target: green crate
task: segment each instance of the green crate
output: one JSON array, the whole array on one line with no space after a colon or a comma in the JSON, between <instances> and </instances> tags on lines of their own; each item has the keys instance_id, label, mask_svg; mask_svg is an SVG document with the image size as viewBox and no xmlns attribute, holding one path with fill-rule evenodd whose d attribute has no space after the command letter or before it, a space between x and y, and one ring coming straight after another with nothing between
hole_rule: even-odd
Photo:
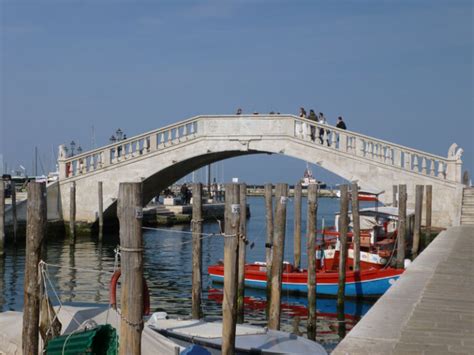
<instances>
[{"instance_id":1,"label":"green crate","mask_svg":"<svg viewBox=\"0 0 474 355\"><path fill-rule=\"evenodd\" d=\"M51 355L63 355L90 354L113 355L118 354L118 338L116 330L111 325L106 324L90 330L85 330L70 334L59 336L49 341L46 347L46 354Z\"/></svg>"}]
</instances>

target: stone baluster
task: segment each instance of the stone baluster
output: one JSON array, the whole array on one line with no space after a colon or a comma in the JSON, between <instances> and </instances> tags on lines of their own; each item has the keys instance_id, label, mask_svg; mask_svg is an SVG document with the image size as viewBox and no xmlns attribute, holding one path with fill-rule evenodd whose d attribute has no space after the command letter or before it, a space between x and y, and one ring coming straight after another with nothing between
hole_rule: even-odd
<instances>
[{"instance_id":1,"label":"stone baluster","mask_svg":"<svg viewBox=\"0 0 474 355\"><path fill-rule=\"evenodd\" d=\"M148 137L145 137L144 140L145 149L146 153L149 153L151 148L151 143L149 135Z\"/></svg>"},{"instance_id":2,"label":"stone baluster","mask_svg":"<svg viewBox=\"0 0 474 355\"><path fill-rule=\"evenodd\" d=\"M411 171L411 154L408 152L404 152L404 166L406 170Z\"/></svg>"},{"instance_id":3,"label":"stone baluster","mask_svg":"<svg viewBox=\"0 0 474 355\"><path fill-rule=\"evenodd\" d=\"M436 176L435 160L434 159L430 159L430 176Z\"/></svg>"},{"instance_id":4,"label":"stone baluster","mask_svg":"<svg viewBox=\"0 0 474 355\"><path fill-rule=\"evenodd\" d=\"M184 137L187 141L188 137L187 129L187 125L186 123L183 127L183 133L182 131L183 135L183 139Z\"/></svg>"},{"instance_id":5,"label":"stone baluster","mask_svg":"<svg viewBox=\"0 0 474 355\"><path fill-rule=\"evenodd\" d=\"M169 129L168 132L168 143L170 144L174 143L172 141L172 129Z\"/></svg>"},{"instance_id":6,"label":"stone baluster","mask_svg":"<svg viewBox=\"0 0 474 355\"><path fill-rule=\"evenodd\" d=\"M441 179L445 179L444 164L443 162L439 161L438 162L438 172L437 177Z\"/></svg>"},{"instance_id":7,"label":"stone baluster","mask_svg":"<svg viewBox=\"0 0 474 355\"><path fill-rule=\"evenodd\" d=\"M375 146L373 142L370 142L369 145L370 156L372 160L374 159L375 155Z\"/></svg>"},{"instance_id":8,"label":"stone baluster","mask_svg":"<svg viewBox=\"0 0 474 355\"><path fill-rule=\"evenodd\" d=\"M160 144L163 146L165 146L165 134L166 133L162 132L158 135L160 135Z\"/></svg>"},{"instance_id":9,"label":"stone baluster","mask_svg":"<svg viewBox=\"0 0 474 355\"><path fill-rule=\"evenodd\" d=\"M101 166L103 167L107 166L111 164L111 163L110 159L111 155L109 147L101 152Z\"/></svg>"},{"instance_id":10,"label":"stone baluster","mask_svg":"<svg viewBox=\"0 0 474 355\"><path fill-rule=\"evenodd\" d=\"M345 152L347 151L347 135L343 133L339 133L339 150Z\"/></svg>"},{"instance_id":11,"label":"stone baluster","mask_svg":"<svg viewBox=\"0 0 474 355\"><path fill-rule=\"evenodd\" d=\"M355 155L362 156L362 158L365 154L364 153L364 140L360 138L355 138Z\"/></svg>"},{"instance_id":12,"label":"stone baluster","mask_svg":"<svg viewBox=\"0 0 474 355\"><path fill-rule=\"evenodd\" d=\"M402 155L402 151L398 149L394 148L394 153L393 151L394 157L394 166L398 167L402 167L402 158L401 160Z\"/></svg>"},{"instance_id":13,"label":"stone baluster","mask_svg":"<svg viewBox=\"0 0 474 355\"><path fill-rule=\"evenodd\" d=\"M379 144L375 143L374 144L374 160L380 160L379 157Z\"/></svg>"},{"instance_id":14,"label":"stone baluster","mask_svg":"<svg viewBox=\"0 0 474 355\"><path fill-rule=\"evenodd\" d=\"M138 140L133 143L135 146L135 155L138 156L141 154L140 151L140 140Z\"/></svg>"},{"instance_id":15,"label":"stone baluster","mask_svg":"<svg viewBox=\"0 0 474 355\"><path fill-rule=\"evenodd\" d=\"M90 172L94 171L95 169L95 156L93 155L89 155L87 159L88 164L87 165L87 171Z\"/></svg>"},{"instance_id":16,"label":"stone baluster","mask_svg":"<svg viewBox=\"0 0 474 355\"><path fill-rule=\"evenodd\" d=\"M328 136L327 131L328 130L324 129L323 138L323 145L327 146L328 144Z\"/></svg>"},{"instance_id":17,"label":"stone baluster","mask_svg":"<svg viewBox=\"0 0 474 355\"><path fill-rule=\"evenodd\" d=\"M419 159L418 155L413 155L413 169L415 172L419 172L419 163L418 159Z\"/></svg>"},{"instance_id":18,"label":"stone baluster","mask_svg":"<svg viewBox=\"0 0 474 355\"><path fill-rule=\"evenodd\" d=\"M424 156L422 159L421 173L425 175L427 175L427 164L426 159Z\"/></svg>"},{"instance_id":19,"label":"stone baluster","mask_svg":"<svg viewBox=\"0 0 474 355\"><path fill-rule=\"evenodd\" d=\"M337 141L337 135L335 131L332 131L331 134L331 146L335 149L336 149Z\"/></svg>"},{"instance_id":20,"label":"stone baluster","mask_svg":"<svg viewBox=\"0 0 474 355\"><path fill-rule=\"evenodd\" d=\"M152 133L148 138L150 143L150 151L152 151L152 152L157 150L157 137L156 133Z\"/></svg>"}]
</instances>

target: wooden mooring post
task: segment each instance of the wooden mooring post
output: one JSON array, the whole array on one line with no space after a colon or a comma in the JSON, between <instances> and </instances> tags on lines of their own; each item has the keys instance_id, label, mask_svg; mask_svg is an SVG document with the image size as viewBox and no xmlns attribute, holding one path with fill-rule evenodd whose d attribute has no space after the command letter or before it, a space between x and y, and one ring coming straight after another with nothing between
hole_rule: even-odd
<instances>
[{"instance_id":1,"label":"wooden mooring post","mask_svg":"<svg viewBox=\"0 0 474 355\"><path fill-rule=\"evenodd\" d=\"M392 202L392 206L394 207L398 207L398 201L397 197L398 193L398 187L397 185L393 185L393 189Z\"/></svg>"},{"instance_id":2,"label":"wooden mooring post","mask_svg":"<svg viewBox=\"0 0 474 355\"><path fill-rule=\"evenodd\" d=\"M24 285L24 304L23 317L22 336L23 342L22 346L23 354L38 354L39 324L40 292L38 278L38 267L41 256L42 243L46 233L47 214L46 187L44 183L29 182L27 189L28 196L27 205L27 220L26 243L25 268Z\"/></svg>"},{"instance_id":3,"label":"wooden mooring post","mask_svg":"<svg viewBox=\"0 0 474 355\"><path fill-rule=\"evenodd\" d=\"M244 323L244 307L245 285L245 269L246 257L247 235L246 227L247 217L247 211L246 207L247 203L247 199L246 195L247 191L247 185L244 183L240 183L240 217L238 258L238 280L237 303L237 323Z\"/></svg>"},{"instance_id":4,"label":"wooden mooring post","mask_svg":"<svg viewBox=\"0 0 474 355\"><path fill-rule=\"evenodd\" d=\"M266 261L267 283L266 291L267 301L267 315L271 296L271 272L272 256L273 234L274 230L273 219L273 185L270 183L266 183L264 190L265 200L266 222L266 240L265 245Z\"/></svg>"},{"instance_id":5,"label":"wooden mooring post","mask_svg":"<svg viewBox=\"0 0 474 355\"><path fill-rule=\"evenodd\" d=\"M103 228L104 224L103 209L103 182L99 180L98 185L98 217L99 237L99 241L102 241L103 237Z\"/></svg>"},{"instance_id":6,"label":"wooden mooring post","mask_svg":"<svg viewBox=\"0 0 474 355\"><path fill-rule=\"evenodd\" d=\"M398 224L397 228L398 232L397 255L397 268L402 269L404 268L406 241L407 222L406 220L407 198L406 185L399 185L399 195L398 218Z\"/></svg>"},{"instance_id":7,"label":"wooden mooring post","mask_svg":"<svg viewBox=\"0 0 474 355\"><path fill-rule=\"evenodd\" d=\"M353 236L353 270L356 272L360 271L360 218L359 211L358 188L358 184L354 181L351 186L351 200L352 214Z\"/></svg>"},{"instance_id":8,"label":"wooden mooring post","mask_svg":"<svg viewBox=\"0 0 474 355\"><path fill-rule=\"evenodd\" d=\"M13 233L13 241L15 245L17 241L18 222L17 219L17 213L16 192L16 188L15 184L12 180L11 183L11 199L12 213Z\"/></svg>"},{"instance_id":9,"label":"wooden mooring post","mask_svg":"<svg viewBox=\"0 0 474 355\"><path fill-rule=\"evenodd\" d=\"M0 256L3 256L5 247L5 185L3 180L0 180Z\"/></svg>"},{"instance_id":10,"label":"wooden mooring post","mask_svg":"<svg viewBox=\"0 0 474 355\"><path fill-rule=\"evenodd\" d=\"M119 352L121 355L141 353L141 336L143 328L143 313L144 309L143 296L144 292L143 277L143 254L142 231L142 183L120 183L117 210L120 227L121 275L122 279L121 302L120 348Z\"/></svg>"},{"instance_id":11,"label":"wooden mooring post","mask_svg":"<svg viewBox=\"0 0 474 355\"><path fill-rule=\"evenodd\" d=\"M274 231L271 276L271 294L269 312L268 329L279 330L280 326L281 300L281 293L284 251L286 224L286 214L288 195L288 185L283 183L276 184L275 195L275 222Z\"/></svg>"},{"instance_id":12,"label":"wooden mooring post","mask_svg":"<svg viewBox=\"0 0 474 355\"><path fill-rule=\"evenodd\" d=\"M297 269L301 267L301 227L302 193L302 187L301 183L297 183L294 187L294 265Z\"/></svg>"},{"instance_id":13,"label":"wooden mooring post","mask_svg":"<svg viewBox=\"0 0 474 355\"><path fill-rule=\"evenodd\" d=\"M315 340L316 338L316 260L315 256L316 250L317 216L317 212L318 204L317 200L318 186L317 184L310 184L308 187L308 193L307 202L308 206L307 211L307 245L308 267L307 279L308 295L308 318L307 329L308 339Z\"/></svg>"},{"instance_id":14,"label":"wooden mooring post","mask_svg":"<svg viewBox=\"0 0 474 355\"><path fill-rule=\"evenodd\" d=\"M415 206L414 229L413 239L412 252L412 259L417 257L420 249L421 229L422 210L423 200L423 195L424 185L416 185L415 196Z\"/></svg>"},{"instance_id":15,"label":"wooden mooring post","mask_svg":"<svg viewBox=\"0 0 474 355\"><path fill-rule=\"evenodd\" d=\"M227 355L234 354L235 350L236 320L237 294L237 275L236 271L238 268L238 246L239 248L238 238L240 219L240 204L239 200L240 196L239 188L239 184L226 184L225 191L226 191L225 212L224 261L224 289L222 309L223 313L222 344L222 354Z\"/></svg>"},{"instance_id":16,"label":"wooden mooring post","mask_svg":"<svg viewBox=\"0 0 474 355\"><path fill-rule=\"evenodd\" d=\"M340 247L339 260L339 274L338 283L337 304L338 316L339 313L344 314L345 283L346 281L346 270L347 248L347 237L349 221L348 214L348 204L349 200L348 191L348 185L341 185L340 190L341 194L340 201L339 234Z\"/></svg>"},{"instance_id":17,"label":"wooden mooring post","mask_svg":"<svg viewBox=\"0 0 474 355\"><path fill-rule=\"evenodd\" d=\"M201 303L202 283L202 220L203 222L202 213L202 183L194 183L192 187L193 198L192 209L192 288L192 319L200 319L202 315Z\"/></svg>"},{"instance_id":18,"label":"wooden mooring post","mask_svg":"<svg viewBox=\"0 0 474 355\"><path fill-rule=\"evenodd\" d=\"M76 187L75 182L72 182L71 186L70 187L70 203L69 224L69 230L70 234L69 239L69 244L75 244L76 232L75 228L76 210Z\"/></svg>"},{"instance_id":19,"label":"wooden mooring post","mask_svg":"<svg viewBox=\"0 0 474 355\"><path fill-rule=\"evenodd\" d=\"M425 230L426 238L430 238L428 239L431 240L431 234L432 214L432 185L426 185L426 191L425 210L425 214L426 212L425 219Z\"/></svg>"}]
</instances>

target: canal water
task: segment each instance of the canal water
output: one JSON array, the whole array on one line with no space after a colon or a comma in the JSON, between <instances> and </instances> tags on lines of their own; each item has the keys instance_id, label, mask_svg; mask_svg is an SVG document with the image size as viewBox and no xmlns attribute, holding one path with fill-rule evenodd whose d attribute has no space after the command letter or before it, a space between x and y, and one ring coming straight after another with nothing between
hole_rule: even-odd
<instances>
[{"instance_id":1,"label":"canal water","mask_svg":"<svg viewBox=\"0 0 474 355\"><path fill-rule=\"evenodd\" d=\"M64 238L48 238L44 254L48 267L48 273L61 302L90 302L106 304L108 302L110 274L114 268L116 247L119 243L119 235L106 235L100 244L95 237L77 238L75 246L70 246ZM173 317L188 317L191 312L191 283L192 267L191 262L192 248L189 224L154 230L143 230L145 275L150 290L152 311L164 311ZM317 339L329 352L371 307L373 303L365 301L347 301L345 307L345 322L338 322L336 312L336 300L329 298L317 298ZM0 258L0 311L13 310L21 310L23 306L23 284L25 251L23 243L14 248L11 244L7 245L5 258ZM221 318L222 312L221 304L222 294L221 286L212 284L207 274L207 267L223 259L223 238L217 236L203 239L203 314L209 320ZM246 257L249 262L265 260L265 242L266 236L264 199L260 197L248 197L251 213L247 227L250 242ZM307 307L307 298L282 293L282 330L302 335L306 335ZM246 290L245 313L245 321L251 324L265 326L265 293L254 290ZM326 227L334 224L334 212L339 209L339 200L323 198L318 201L318 229L324 217ZM293 261L293 206L291 198L287 210L287 221L285 251L285 260ZM219 226L217 221L203 224L203 233L219 233ZM306 231L306 199L303 198L302 231ZM302 238L302 265L306 267L305 238Z\"/></svg>"}]
</instances>

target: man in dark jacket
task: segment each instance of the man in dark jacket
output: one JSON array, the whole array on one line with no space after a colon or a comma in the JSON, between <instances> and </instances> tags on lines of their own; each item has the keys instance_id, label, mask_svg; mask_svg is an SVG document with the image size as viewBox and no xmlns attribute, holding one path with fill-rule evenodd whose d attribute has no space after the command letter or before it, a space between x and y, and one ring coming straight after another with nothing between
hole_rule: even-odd
<instances>
[{"instance_id":1,"label":"man in dark jacket","mask_svg":"<svg viewBox=\"0 0 474 355\"><path fill-rule=\"evenodd\" d=\"M343 120L342 116L339 116L337 120L337 122L336 127L342 129L347 129L345 122Z\"/></svg>"}]
</instances>

